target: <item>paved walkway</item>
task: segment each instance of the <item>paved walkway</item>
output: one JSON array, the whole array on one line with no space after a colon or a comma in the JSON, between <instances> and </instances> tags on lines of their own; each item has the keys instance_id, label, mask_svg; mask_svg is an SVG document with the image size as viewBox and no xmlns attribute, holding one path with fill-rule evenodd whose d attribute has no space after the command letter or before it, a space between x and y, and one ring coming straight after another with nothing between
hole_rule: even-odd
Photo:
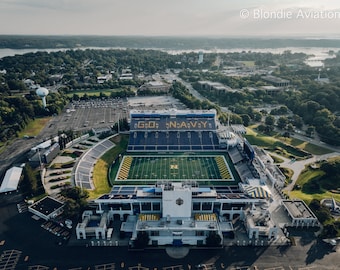
<instances>
[{"instance_id":1,"label":"paved walkway","mask_svg":"<svg viewBox=\"0 0 340 270\"><path fill-rule=\"evenodd\" d=\"M299 176L306 166L314 163L319 161L326 160L333 157L337 157L340 156L339 152L335 152L323 155L316 155L308 159L297 161L286 158L279 155L275 153L270 152L270 156L271 155L275 156L285 161L282 163L280 163L280 167L288 168L292 170L293 174L291 178L291 183L284 188L284 190L291 191L293 188Z\"/></svg>"}]
</instances>

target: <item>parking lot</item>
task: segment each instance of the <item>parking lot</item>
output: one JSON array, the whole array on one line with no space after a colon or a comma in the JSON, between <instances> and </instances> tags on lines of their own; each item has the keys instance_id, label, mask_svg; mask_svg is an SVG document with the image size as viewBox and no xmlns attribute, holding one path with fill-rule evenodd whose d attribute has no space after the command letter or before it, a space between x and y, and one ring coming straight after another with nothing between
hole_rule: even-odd
<instances>
[{"instance_id":1,"label":"parking lot","mask_svg":"<svg viewBox=\"0 0 340 270\"><path fill-rule=\"evenodd\" d=\"M21 255L21 251L15 250L5 250L0 257L0 269L9 270L14 269L12 270L16 269L16 266Z\"/></svg>"},{"instance_id":2,"label":"parking lot","mask_svg":"<svg viewBox=\"0 0 340 270\"><path fill-rule=\"evenodd\" d=\"M57 131L67 130L71 129L75 131L86 131L95 128L111 127L121 119L129 119L129 111L132 109L140 110L171 109L175 108L178 109L185 109L185 106L178 100L170 96L153 96L149 97L132 97L124 99L119 98L113 99L92 99L85 101L74 101L69 103L61 114L53 117L47 125L44 131L48 134L55 135Z\"/></svg>"},{"instance_id":3,"label":"parking lot","mask_svg":"<svg viewBox=\"0 0 340 270\"><path fill-rule=\"evenodd\" d=\"M103 100L99 99L92 99L85 101L73 101L65 108L64 113L54 117L48 124L47 128L51 130L67 130L71 129L77 131L84 131L88 130L92 128L97 128L110 127L114 125L119 119L128 118L127 109L126 100L120 99L107 99Z\"/></svg>"}]
</instances>

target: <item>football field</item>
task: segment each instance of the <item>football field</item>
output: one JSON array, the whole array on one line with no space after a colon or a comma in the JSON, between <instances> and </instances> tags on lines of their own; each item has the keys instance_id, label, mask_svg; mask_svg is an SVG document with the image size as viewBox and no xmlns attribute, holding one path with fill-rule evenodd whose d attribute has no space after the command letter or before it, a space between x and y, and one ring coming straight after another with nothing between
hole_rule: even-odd
<instances>
[{"instance_id":1,"label":"football field","mask_svg":"<svg viewBox=\"0 0 340 270\"><path fill-rule=\"evenodd\" d=\"M124 156L115 180L118 181L147 181L154 182L159 180L178 181L188 180L199 181L234 181L234 178L230 170L228 163L223 155L201 155L197 156L189 155L177 155L173 156L169 155L146 156Z\"/></svg>"}]
</instances>

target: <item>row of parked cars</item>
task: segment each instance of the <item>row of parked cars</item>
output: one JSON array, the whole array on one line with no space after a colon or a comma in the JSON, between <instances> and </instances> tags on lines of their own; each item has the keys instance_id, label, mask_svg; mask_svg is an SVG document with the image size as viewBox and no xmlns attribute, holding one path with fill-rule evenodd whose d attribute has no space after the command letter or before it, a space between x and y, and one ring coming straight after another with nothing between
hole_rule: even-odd
<instances>
[{"instance_id":1,"label":"row of parked cars","mask_svg":"<svg viewBox=\"0 0 340 270\"><path fill-rule=\"evenodd\" d=\"M71 233L69 228L61 225L61 224L51 221L46 221L40 226L55 235L58 236L62 237L64 240L68 240L70 237L70 235Z\"/></svg>"}]
</instances>

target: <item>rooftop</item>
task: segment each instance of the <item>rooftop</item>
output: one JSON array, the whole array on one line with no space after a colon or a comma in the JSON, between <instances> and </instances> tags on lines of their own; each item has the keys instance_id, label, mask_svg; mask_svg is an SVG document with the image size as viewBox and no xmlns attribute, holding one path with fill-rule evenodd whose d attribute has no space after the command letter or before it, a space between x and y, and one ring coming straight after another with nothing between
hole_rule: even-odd
<instances>
[{"instance_id":1,"label":"rooftop","mask_svg":"<svg viewBox=\"0 0 340 270\"><path fill-rule=\"evenodd\" d=\"M49 196L48 196L44 198L31 205L30 208L36 211L37 211L43 215L47 216L51 214L55 211L63 207L63 203Z\"/></svg>"},{"instance_id":2,"label":"rooftop","mask_svg":"<svg viewBox=\"0 0 340 270\"><path fill-rule=\"evenodd\" d=\"M285 207L289 213L291 217L296 218L302 218L306 219L311 218L316 219L316 217L314 214L302 200L283 200L282 203Z\"/></svg>"}]
</instances>

